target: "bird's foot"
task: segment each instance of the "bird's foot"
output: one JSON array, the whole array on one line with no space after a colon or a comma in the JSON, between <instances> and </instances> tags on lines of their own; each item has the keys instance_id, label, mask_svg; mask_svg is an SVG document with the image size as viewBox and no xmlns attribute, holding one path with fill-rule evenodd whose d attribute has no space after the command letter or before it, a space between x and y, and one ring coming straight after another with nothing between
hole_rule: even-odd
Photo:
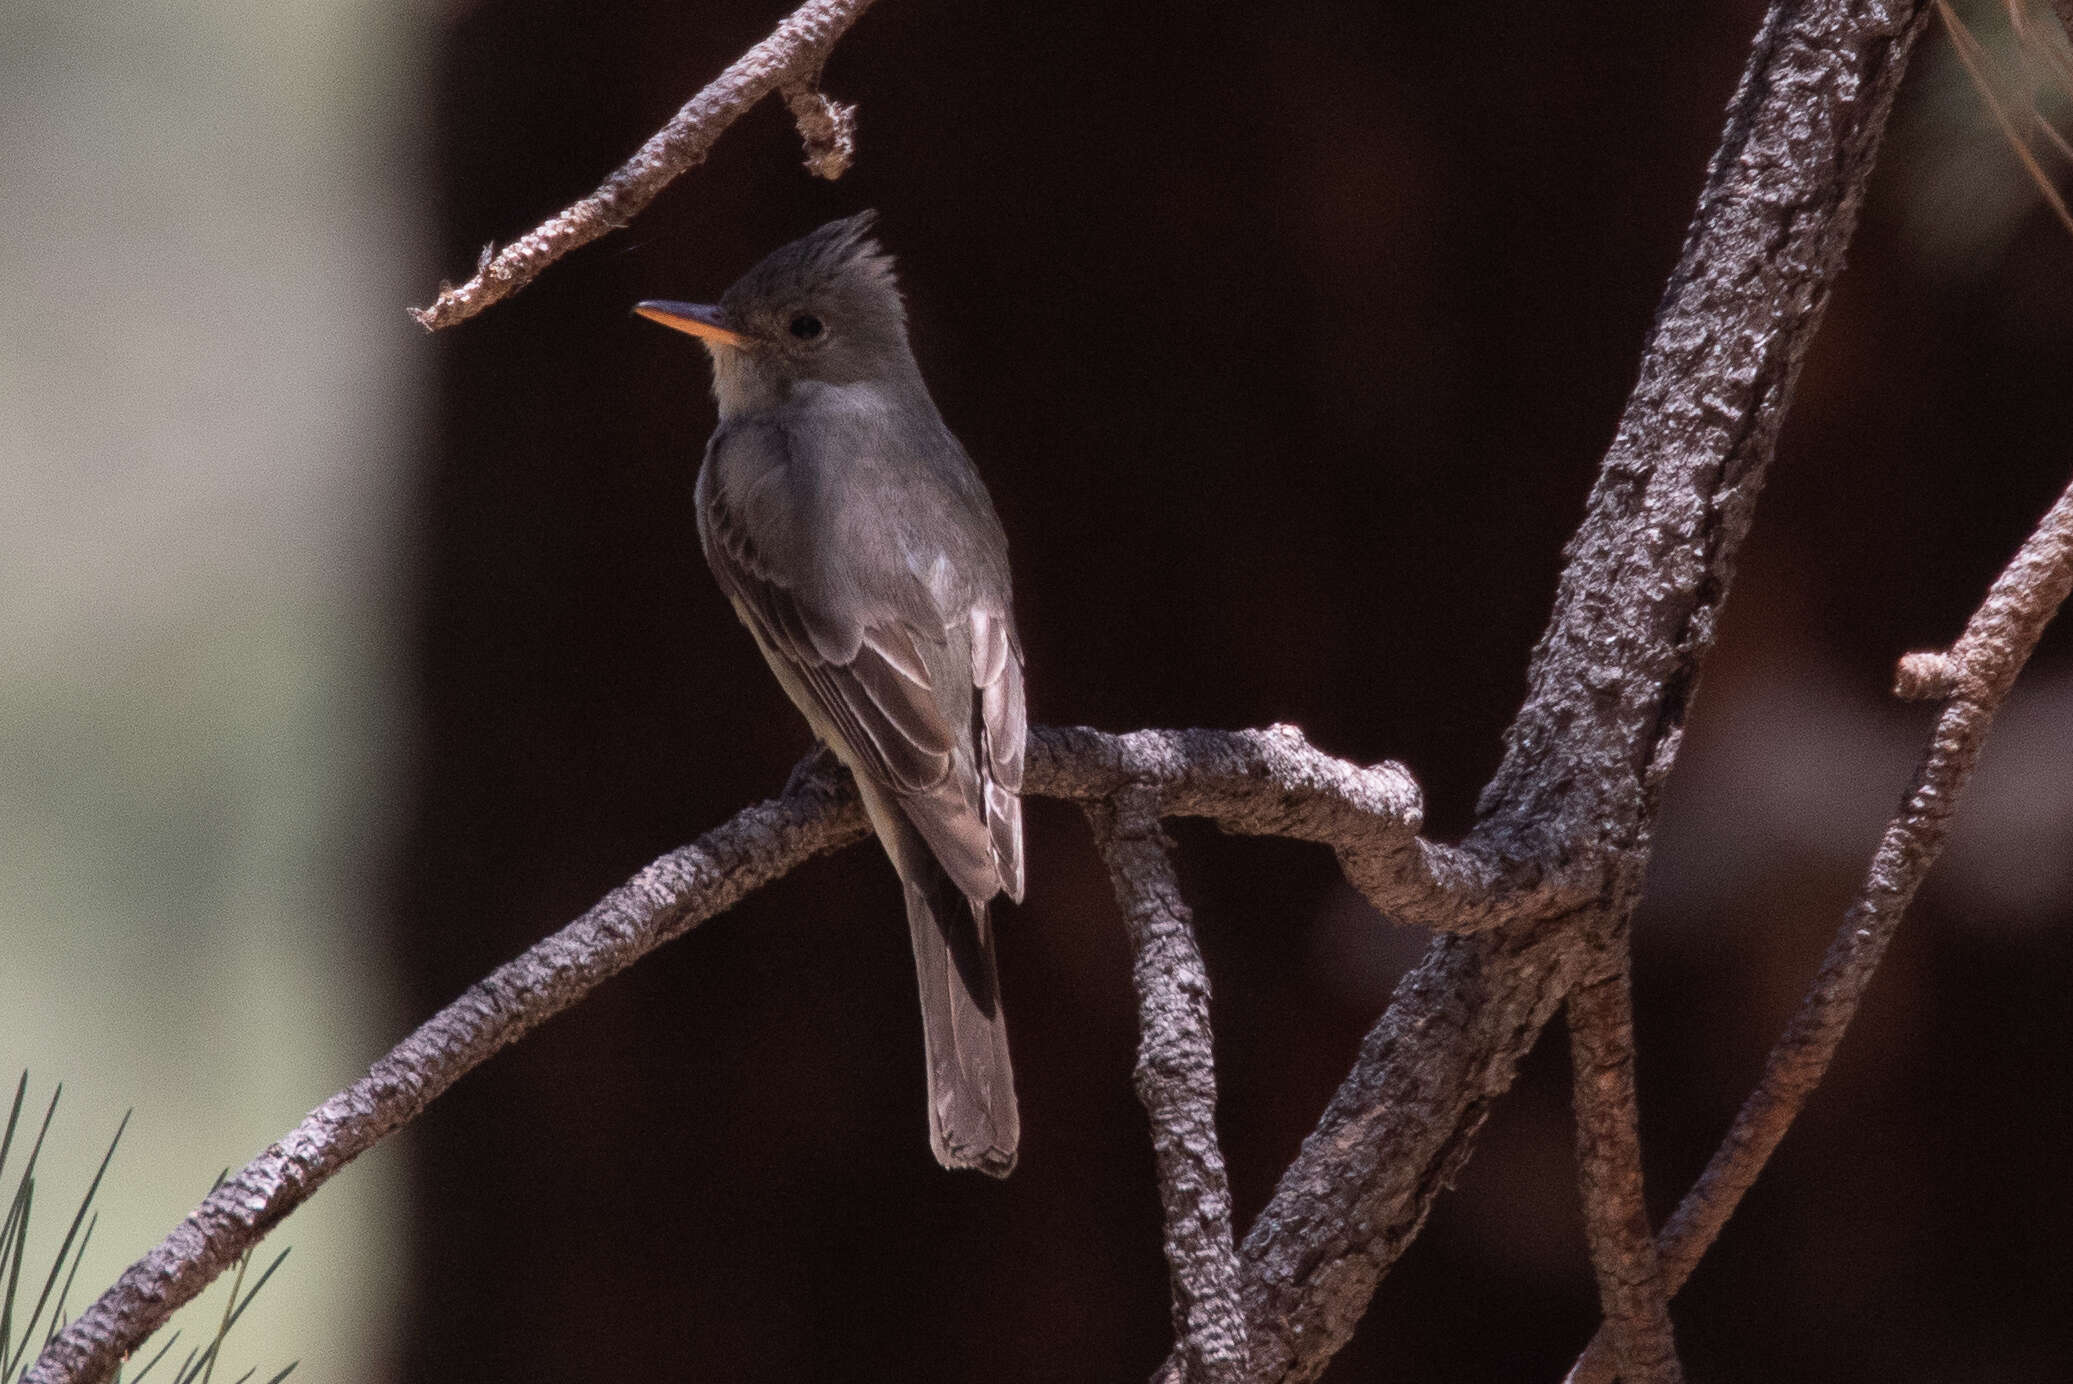
<instances>
[{"instance_id":1,"label":"bird's foot","mask_svg":"<svg viewBox=\"0 0 2073 1384\"><path fill-rule=\"evenodd\" d=\"M825 742L817 740L813 748L793 769L785 785L784 796L788 797L804 788L812 779L834 771L839 767L840 762Z\"/></svg>"}]
</instances>

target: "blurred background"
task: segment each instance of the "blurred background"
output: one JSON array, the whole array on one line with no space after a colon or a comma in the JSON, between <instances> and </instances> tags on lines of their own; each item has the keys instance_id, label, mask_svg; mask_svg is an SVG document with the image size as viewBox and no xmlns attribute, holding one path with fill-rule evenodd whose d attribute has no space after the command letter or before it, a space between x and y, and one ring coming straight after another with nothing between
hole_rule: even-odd
<instances>
[{"instance_id":1,"label":"blurred background","mask_svg":"<svg viewBox=\"0 0 2073 1384\"><path fill-rule=\"evenodd\" d=\"M1295 723L1340 756L1405 761L1425 784L1435 834L1461 833L1523 689L1523 671L1760 17L1760 4L1052 6L883 0L837 48L827 89L860 105L858 164L839 184L810 179L781 105L760 106L646 215L471 324L426 338L401 310L583 192L785 12L786 4L198 0L183 7L18 0L0 18L0 969L0 1058L66 1084L77 1168L136 1105L85 1279L103 1285L205 1190L480 974L567 920L642 864L780 786L808 739L703 570L688 499L712 412L702 354L626 312L639 297L709 298L765 251L832 216L878 207L935 397L985 473L1012 539L1034 717L1106 727ZM1029 899L1002 917L1002 966L1026 1127L1021 1169L1005 1185L941 1173L927 1155L912 973L894 878L870 847L812 864L650 959L462 1084L284 1227L297 1253L241 1328L249 1357L318 1381L706 1377L740 1381L1141 1379L1169 1336L1152 1159L1129 1080L1135 1023L1120 925L1077 813L1032 803ZM1702 1167L1811 974L1905 785L1934 713L1886 695L1897 655L1946 643L2073 467L2073 241L2050 217L1939 32L1911 70L1854 251L1807 368L1667 800L1637 961L1644 1134L1659 1215ZM2073 952L2073 633L2053 630L1997 728L1952 848L1907 922L1833 1074L1674 1311L1694 1380L2033 1380L2072 1370L2073 1092L2063 1055ZM1423 939L1371 915L1319 850L1175 830L1215 983L1223 1117L1241 1225L1260 1207ZM1596 1321L1573 1181L1565 1044L1544 1040L1329 1379L1557 1379ZM2042 89L1992 3L1967 7L2014 100Z\"/></svg>"}]
</instances>

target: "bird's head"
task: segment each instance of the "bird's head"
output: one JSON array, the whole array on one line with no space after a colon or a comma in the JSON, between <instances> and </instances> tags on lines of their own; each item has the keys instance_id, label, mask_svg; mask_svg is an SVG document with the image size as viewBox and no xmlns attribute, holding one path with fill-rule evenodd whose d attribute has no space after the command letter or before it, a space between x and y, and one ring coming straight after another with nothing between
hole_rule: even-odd
<instances>
[{"instance_id":1,"label":"bird's head","mask_svg":"<svg viewBox=\"0 0 2073 1384\"><path fill-rule=\"evenodd\" d=\"M892 260L869 234L876 213L868 211L827 224L766 256L726 291L716 305L646 300L633 309L642 316L701 338L713 360L716 397L722 414L775 405L801 380L841 385L906 375L915 369L906 336L904 308L896 284Z\"/></svg>"}]
</instances>

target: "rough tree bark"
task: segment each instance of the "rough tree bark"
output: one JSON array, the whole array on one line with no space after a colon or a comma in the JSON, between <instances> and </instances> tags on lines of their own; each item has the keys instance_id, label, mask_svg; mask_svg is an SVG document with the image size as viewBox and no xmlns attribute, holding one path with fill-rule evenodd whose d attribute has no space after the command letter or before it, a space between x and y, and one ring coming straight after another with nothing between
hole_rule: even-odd
<instances>
[{"instance_id":1,"label":"rough tree bark","mask_svg":"<svg viewBox=\"0 0 2073 1384\"><path fill-rule=\"evenodd\" d=\"M1947 698L1931 750L1803 1009L1713 1163L1659 1239L1650 1235L1641 1186L1627 953L1659 799L1798 370L1840 268L1892 100L1930 0L1778 0L1759 33L1628 402L1575 536L1504 757L1460 846L1424 841L1418 787L1401 765L1354 766L1323 755L1295 732L1034 730L1025 788L1087 807L1135 949L1143 1035L1138 1071L1166 1213L1177 1344L1160 1377L1214 1381L1314 1379L1350 1335L1380 1279L1418 1230L1545 1024L1566 1004L1575 1053L1580 1192L1608 1322L1572 1377L1670 1382L1680 1375L1666 1306L1814 1088L1942 834L1993 713L2073 580L2073 488L2060 501L1949 654L1910 656L1903 690ZM39 1384L97 1379L351 1158L410 1120L461 1075L650 950L802 862L865 834L852 786L827 762L808 762L784 792L658 861L575 922L478 983L225 1184L50 1344L28 1377ZM1229 830L1324 842L1378 910L1439 934L1366 1039L1354 1067L1236 1251L1217 1133L1207 981L1160 821L1204 816ZM865 4L814 0L691 104L599 193L516 244L422 315L432 328L459 320L520 285L557 254L620 223L702 152L747 102L784 93L823 172L840 172L853 127L812 85L828 47Z\"/></svg>"},{"instance_id":2,"label":"rough tree bark","mask_svg":"<svg viewBox=\"0 0 2073 1384\"><path fill-rule=\"evenodd\" d=\"M1770 1054L1762 1077L1704 1171L1663 1229L1659 1244L1664 1278L1672 1292L1682 1285L1719 1233L1823 1077L1906 909L1943 848L1957 801L1976 764L1992 720L2048 624L2073 588L2073 485L2069 485L1995 583L1959 640L1947 653L1916 653L1903 658L1896 673L1896 696L1946 702L1898 815L1888 824L1859 893L1848 911L1808 993ZM1602 1331L1572 1369L1568 1384L1606 1384L1615 1376L1612 1347Z\"/></svg>"},{"instance_id":3,"label":"rough tree bark","mask_svg":"<svg viewBox=\"0 0 2073 1384\"><path fill-rule=\"evenodd\" d=\"M1606 972L1638 902L1661 785L1676 755L1687 705L1724 600L1796 373L1836 278L1907 56L1928 15L1926 3L1785 2L1769 11L1736 95L1678 266L1672 274L1631 396L1568 554L1548 630L1532 658L1527 696L1464 849L1501 874L1540 879L1541 887L1513 901L1511 919L1492 936L1441 939L1403 984L1335 1099L1244 1242L1256 1378L1311 1380L1349 1336L1381 1276L1412 1237L1561 997L1581 978Z\"/></svg>"},{"instance_id":4,"label":"rough tree bark","mask_svg":"<svg viewBox=\"0 0 2073 1384\"><path fill-rule=\"evenodd\" d=\"M1216 1083L1210 1027L1208 974L1170 856L1174 847L1161 828L1156 790L1134 786L1088 808L1098 848L1107 863L1135 954L1133 981L1140 1000L1141 1030L1135 1085L1150 1118L1164 1210L1177 1348L1185 1358L1188 1376L1207 1384L1239 1384L1246 1376L1246 1321L1238 1290L1239 1274L1233 1239L1230 1190L1215 1123Z\"/></svg>"}]
</instances>

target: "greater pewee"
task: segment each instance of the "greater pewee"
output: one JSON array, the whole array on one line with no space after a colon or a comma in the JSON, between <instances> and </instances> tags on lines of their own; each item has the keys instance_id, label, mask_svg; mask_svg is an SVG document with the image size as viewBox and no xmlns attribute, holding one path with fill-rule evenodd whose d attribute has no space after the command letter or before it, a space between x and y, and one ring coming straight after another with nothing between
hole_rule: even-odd
<instances>
[{"instance_id":1,"label":"greater pewee","mask_svg":"<svg viewBox=\"0 0 2073 1384\"><path fill-rule=\"evenodd\" d=\"M1023 897L1021 790L1026 730L1021 647L1014 627L1005 535L978 473L934 406L911 351L891 259L869 235L872 212L832 222L765 257L712 305L643 301L637 313L701 338L711 356L719 417L694 490L698 536L715 577L784 689L817 734L851 770L876 833L903 883L924 1020L932 1148L941 1163L1005 1177L1014 1167L1020 1126L997 984L990 900Z\"/></svg>"}]
</instances>

